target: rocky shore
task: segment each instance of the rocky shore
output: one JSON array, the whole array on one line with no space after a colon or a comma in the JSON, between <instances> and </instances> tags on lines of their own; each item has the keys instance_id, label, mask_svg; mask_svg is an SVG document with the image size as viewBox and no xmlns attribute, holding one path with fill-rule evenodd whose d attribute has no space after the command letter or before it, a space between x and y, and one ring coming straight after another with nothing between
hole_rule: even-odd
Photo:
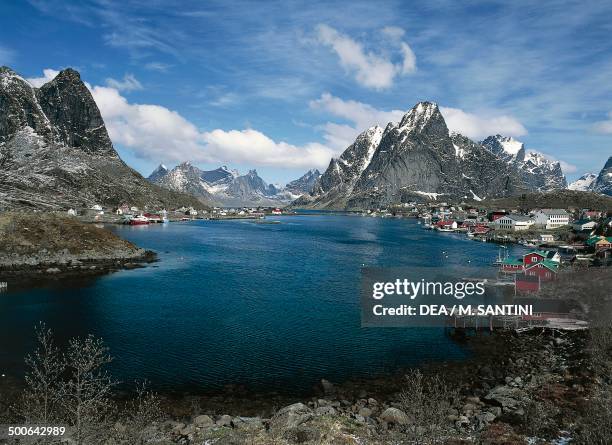
<instances>
[{"instance_id":1,"label":"rocky shore","mask_svg":"<svg viewBox=\"0 0 612 445\"><path fill-rule=\"evenodd\" d=\"M125 268L139 267L144 263L155 261L156 253L144 250L104 229L90 224L85 224L73 218L52 213L5 213L0 215L0 274L4 280L19 280L25 278L55 278L71 276L97 275Z\"/></svg>"},{"instance_id":2,"label":"rocky shore","mask_svg":"<svg viewBox=\"0 0 612 445\"><path fill-rule=\"evenodd\" d=\"M588 357L589 331L562 331L547 329L538 329L519 334L501 330L491 335L468 338L467 343L474 355L469 361L431 365L417 371L403 372L373 380L354 381L336 385L325 380L311 397L293 401L282 406L282 398L259 395L242 395L230 392L221 396L193 396L177 399L164 399L166 418L147 427L143 432L143 443L218 444L287 444L300 443L317 444L476 443L499 444L560 443L579 432L580 419L588 410L589 399L602 383ZM113 428L120 430L125 427L119 422ZM440 384L427 386L434 379Z\"/></svg>"}]
</instances>

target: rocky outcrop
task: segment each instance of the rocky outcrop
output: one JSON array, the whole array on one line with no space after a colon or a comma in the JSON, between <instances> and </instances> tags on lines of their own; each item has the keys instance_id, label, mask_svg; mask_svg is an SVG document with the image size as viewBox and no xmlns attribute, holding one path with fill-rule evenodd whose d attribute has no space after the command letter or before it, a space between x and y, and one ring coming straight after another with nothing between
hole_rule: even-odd
<instances>
[{"instance_id":1,"label":"rocky outcrop","mask_svg":"<svg viewBox=\"0 0 612 445\"><path fill-rule=\"evenodd\" d=\"M34 88L23 78L7 67L1 67L0 72L0 209L65 209L73 207L89 207L95 204L114 206L124 202L143 207L179 207L183 205L202 205L192 197L164 190L147 182L142 176L127 166L119 157L112 144L98 108L90 92L80 78L79 73L72 69L63 70L56 78L39 88Z\"/></svg>"},{"instance_id":2,"label":"rocky outcrop","mask_svg":"<svg viewBox=\"0 0 612 445\"><path fill-rule=\"evenodd\" d=\"M13 278L19 284L23 278L50 278L57 279L72 275L79 276L90 274L99 274L120 269L137 267L140 263L154 261L156 255L118 237L110 231L80 222L76 218L47 213L7 212L0 216L0 276L12 282Z\"/></svg>"},{"instance_id":3,"label":"rocky outcrop","mask_svg":"<svg viewBox=\"0 0 612 445\"><path fill-rule=\"evenodd\" d=\"M552 163L534 152L526 154L523 145L515 141L503 140L507 146L512 145L516 152L508 155L503 146L477 143L459 134L450 134L445 121L437 105L430 102L421 102L403 116L399 123L390 122L384 129L377 126L371 128L359 135L354 143L338 158L331 161L327 169L315 184L311 193L296 200L292 205L298 207L349 209L373 208L416 199L469 199L480 200L484 198L516 195L532 190L547 190L566 187L565 181L558 163Z\"/></svg>"},{"instance_id":4,"label":"rocky outcrop","mask_svg":"<svg viewBox=\"0 0 612 445\"><path fill-rule=\"evenodd\" d=\"M612 155L607 161L603 168L597 177L592 187L593 191L607 195L612 197Z\"/></svg>"}]
</instances>

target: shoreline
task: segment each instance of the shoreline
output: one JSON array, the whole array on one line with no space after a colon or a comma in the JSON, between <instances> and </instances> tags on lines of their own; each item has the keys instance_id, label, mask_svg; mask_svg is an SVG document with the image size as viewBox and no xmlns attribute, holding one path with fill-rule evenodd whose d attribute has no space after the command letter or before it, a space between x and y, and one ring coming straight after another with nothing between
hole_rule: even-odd
<instances>
[{"instance_id":1,"label":"shoreline","mask_svg":"<svg viewBox=\"0 0 612 445\"><path fill-rule=\"evenodd\" d=\"M589 331L561 331L538 327L527 332L497 331L490 335L470 337L464 340L473 353L467 359L426 364L418 368L426 378L440 377L456 394L448 413L443 420L449 437L466 440L487 435L511 436L525 439L529 437L534 404L554 403L557 410L547 418L547 439L563 437L567 419L580 417L584 405L600 384L597 375L588 363ZM277 391L249 392L238 385L206 393L188 392L179 394L159 393L160 404L164 413L162 418L147 428L148 436L174 443L194 444L214 438L223 438L223 443L267 443L277 434L288 443L308 442L322 436L333 437L332 443L352 437L375 444L392 443L405 436L403 418L407 410L402 400L402 392L407 390L406 377L415 369L406 368L374 378L349 380L339 384L324 380L308 394L283 394ZM118 392L113 399L120 404L128 403L132 396L129 392ZM295 434L310 438L306 441L295 440ZM8 388L5 381L4 390L16 392L15 386Z\"/></svg>"}]
</instances>

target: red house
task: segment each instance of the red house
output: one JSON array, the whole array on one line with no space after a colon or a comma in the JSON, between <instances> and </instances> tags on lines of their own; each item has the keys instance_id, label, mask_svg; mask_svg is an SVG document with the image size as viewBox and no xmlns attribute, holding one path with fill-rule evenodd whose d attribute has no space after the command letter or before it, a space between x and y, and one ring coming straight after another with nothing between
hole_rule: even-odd
<instances>
[{"instance_id":1,"label":"red house","mask_svg":"<svg viewBox=\"0 0 612 445\"><path fill-rule=\"evenodd\" d=\"M557 271L558 265L550 260L545 260L540 262L531 264L531 265L526 267L525 275L534 277L538 277L539 281L545 282L555 280L557 276Z\"/></svg>"},{"instance_id":2,"label":"red house","mask_svg":"<svg viewBox=\"0 0 612 445\"><path fill-rule=\"evenodd\" d=\"M517 292L538 292L540 289L540 280L538 276L529 275L525 274L517 274L515 277L515 288Z\"/></svg>"},{"instance_id":3,"label":"red house","mask_svg":"<svg viewBox=\"0 0 612 445\"><path fill-rule=\"evenodd\" d=\"M523 256L523 262L526 268L530 265L536 263L538 263L544 261L547 257L547 253L542 251L534 251L528 253Z\"/></svg>"}]
</instances>

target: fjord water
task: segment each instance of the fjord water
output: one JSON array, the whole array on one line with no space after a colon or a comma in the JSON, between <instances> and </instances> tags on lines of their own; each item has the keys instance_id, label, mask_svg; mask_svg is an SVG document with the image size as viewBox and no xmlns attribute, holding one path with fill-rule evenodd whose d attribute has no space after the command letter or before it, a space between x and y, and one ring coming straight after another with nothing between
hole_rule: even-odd
<instances>
[{"instance_id":1,"label":"fjord water","mask_svg":"<svg viewBox=\"0 0 612 445\"><path fill-rule=\"evenodd\" d=\"M309 389L322 378L337 382L356 377L376 376L404 367L437 360L460 359L467 353L437 328L360 328L359 296L361 266L409 266L448 269L467 266L474 276L490 276L493 271L489 264L497 254L497 245L468 240L464 235L424 231L416 220L371 218L332 214L276 217L277 224L241 220L229 221L199 221L146 226L111 226L110 230L142 247L157 251L160 261L146 268L122 271L94 279L60 283L56 286L0 293L0 373L18 376L23 372L23 356L35 346L33 328L40 319L54 330L61 344L71 337L92 334L103 338L114 357L111 373L125 383L145 378L161 390L213 389L228 384L244 384L255 389Z\"/></svg>"}]
</instances>

